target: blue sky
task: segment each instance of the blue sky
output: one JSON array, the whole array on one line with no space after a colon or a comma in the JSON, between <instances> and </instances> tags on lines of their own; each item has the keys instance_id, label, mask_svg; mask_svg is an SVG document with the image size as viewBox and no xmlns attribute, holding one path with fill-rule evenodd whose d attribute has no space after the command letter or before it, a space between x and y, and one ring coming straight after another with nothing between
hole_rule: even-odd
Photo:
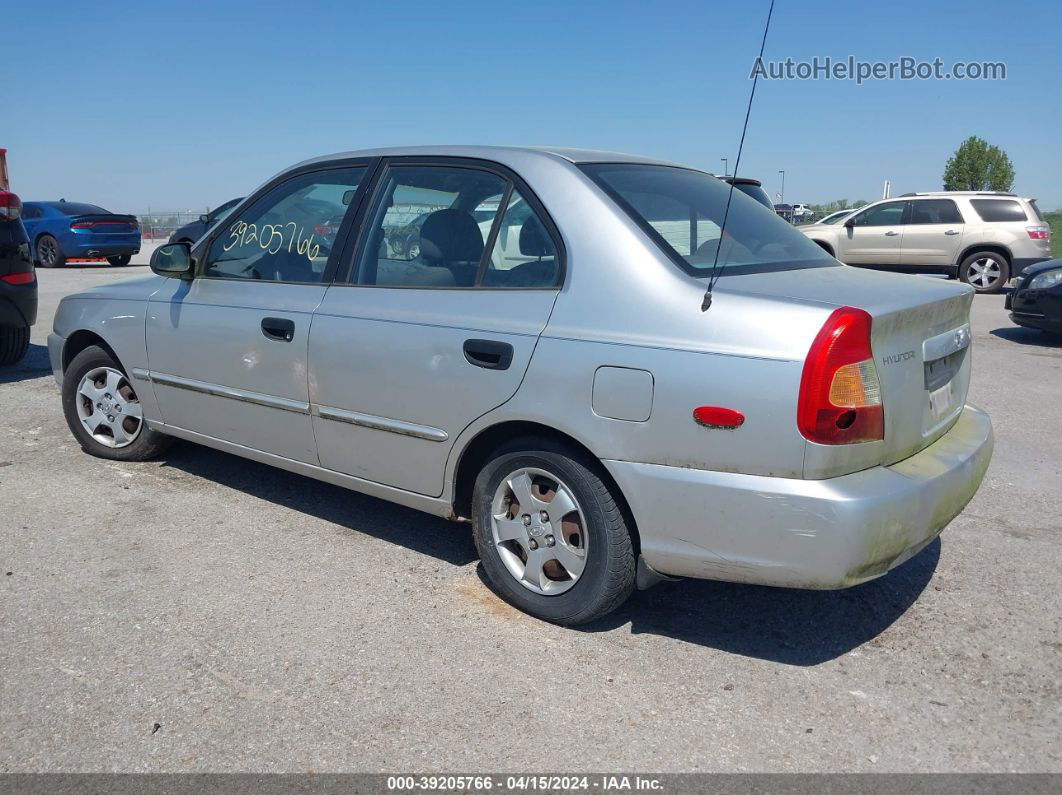
<instances>
[{"instance_id":1,"label":"blue sky","mask_svg":"<svg viewBox=\"0 0 1062 795\"><path fill-rule=\"evenodd\" d=\"M318 154L373 146L427 143L547 144L607 149L659 156L721 173L723 156L733 163L768 2L577 2L317 2L75 2L5 3L0 41L7 73L0 85L0 147L7 147L13 188L25 199L91 200L115 211L206 208L247 192L284 166ZM887 178L894 192L938 189L945 160L965 137L974 133L1006 149L1015 164L1017 192L1038 198L1044 209L1062 208L1062 69L1058 55L1062 2L822 2L777 1L766 58L894 60L906 55L922 59L1006 61L1006 81L766 81L760 81L740 171L762 179L773 197L780 189L779 169L785 169L785 200L877 199Z\"/></svg>"}]
</instances>

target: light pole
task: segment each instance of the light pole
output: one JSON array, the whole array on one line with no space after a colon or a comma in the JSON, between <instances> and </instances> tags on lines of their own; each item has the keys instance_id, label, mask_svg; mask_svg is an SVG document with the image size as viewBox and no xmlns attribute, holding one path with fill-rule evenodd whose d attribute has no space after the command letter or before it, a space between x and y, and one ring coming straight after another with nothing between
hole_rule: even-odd
<instances>
[{"instance_id":1,"label":"light pole","mask_svg":"<svg viewBox=\"0 0 1062 795\"><path fill-rule=\"evenodd\" d=\"M780 170L778 172L781 176L781 186L780 203L784 205L784 190L785 170Z\"/></svg>"},{"instance_id":2,"label":"light pole","mask_svg":"<svg viewBox=\"0 0 1062 795\"><path fill-rule=\"evenodd\" d=\"M724 176L728 176L728 159L726 158L721 158L721 160L724 164Z\"/></svg>"}]
</instances>

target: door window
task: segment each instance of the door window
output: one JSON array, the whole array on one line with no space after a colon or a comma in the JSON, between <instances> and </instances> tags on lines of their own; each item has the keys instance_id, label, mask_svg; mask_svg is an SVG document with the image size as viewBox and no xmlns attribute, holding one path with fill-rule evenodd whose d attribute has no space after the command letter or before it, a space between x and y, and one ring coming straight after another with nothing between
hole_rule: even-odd
<instances>
[{"instance_id":1,"label":"door window","mask_svg":"<svg viewBox=\"0 0 1062 795\"><path fill-rule=\"evenodd\" d=\"M360 166L307 173L292 177L269 191L236 217L229 216L227 225L213 241L200 275L217 278L309 283L321 282L342 221L367 170Z\"/></svg>"},{"instance_id":2,"label":"door window","mask_svg":"<svg viewBox=\"0 0 1062 795\"><path fill-rule=\"evenodd\" d=\"M431 288L526 287L554 286L558 272L557 255L553 241L533 209L505 177L491 171L453 166L392 166L384 176L373 208L368 213L357 266L357 283L364 285Z\"/></svg>"},{"instance_id":3,"label":"door window","mask_svg":"<svg viewBox=\"0 0 1062 795\"><path fill-rule=\"evenodd\" d=\"M899 201L897 202L890 202L875 206L856 216L853 220L854 226L895 226L901 224L905 202Z\"/></svg>"},{"instance_id":4,"label":"door window","mask_svg":"<svg viewBox=\"0 0 1062 795\"><path fill-rule=\"evenodd\" d=\"M916 225L925 224L963 224L963 219L954 201L947 199L926 199L911 201L911 211L908 223Z\"/></svg>"}]
</instances>

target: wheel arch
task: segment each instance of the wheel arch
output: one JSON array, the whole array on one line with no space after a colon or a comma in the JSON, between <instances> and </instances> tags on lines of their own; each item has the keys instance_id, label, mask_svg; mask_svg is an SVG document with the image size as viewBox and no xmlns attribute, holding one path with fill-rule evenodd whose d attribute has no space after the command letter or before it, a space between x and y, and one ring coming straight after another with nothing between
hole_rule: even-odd
<instances>
[{"instance_id":1,"label":"wheel arch","mask_svg":"<svg viewBox=\"0 0 1062 795\"><path fill-rule=\"evenodd\" d=\"M508 441L523 437L540 438L552 441L583 455L594 465L595 472L605 483L616 498L630 532L635 554L640 554L640 538L636 520L620 487L594 452L577 439L558 429L533 421L508 420L490 426L477 433L461 450L454 470L452 508L454 518L471 517L472 494L476 477L493 452Z\"/></svg>"},{"instance_id":2,"label":"wheel arch","mask_svg":"<svg viewBox=\"0 0 1062 795\"><path fill-rule=\"evenodd\" d=\"M104 350L124 369L120 359L112 347L96 332L86 329L81 329L72 333L65 341L62 352L62 367L64 374L75 357L88 347L97 346Z\"/></svg>"},{"instance_id":3,"label":"wheel arch","mask_svg":"<svg viewBox=\"0 0 1062 795\"><path fill-rule=\"evenodd\" d=\"M969 257L974 253L985 252L990 252L999 254L1005 257L1008 265L1013 264L1013 256L1010 250L1004 245L995 243L979 243L969 245L962 250L955 264L958 268Z\"/></svg>"},{"instance_id":4,"label":"wheel arch","mask_svg":"<svg viewBox=\"0 0 1062 795\"><path fill-rule=\"evenodd\" d=\"M810 239L832 257L836 257L833 247L828 243L822 240L817 239L813 238L808 238Z\"/></svg>"}]
</instances>

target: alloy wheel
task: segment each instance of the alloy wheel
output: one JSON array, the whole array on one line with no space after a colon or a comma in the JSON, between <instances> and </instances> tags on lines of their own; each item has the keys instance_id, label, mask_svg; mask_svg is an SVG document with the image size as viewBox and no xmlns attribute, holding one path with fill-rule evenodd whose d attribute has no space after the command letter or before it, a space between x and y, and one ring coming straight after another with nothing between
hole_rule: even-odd
<instances>
[{"instance_id":1,"label":"alloy wheel","mask_svg":"<svg viewBox=\"0 0 1062 795\"><path fill-rule=\"evenodd\" d=\"M56 262L58 255L58 251L56 242L53 238L47 237L42 237L38 242L38 258L45 267L52 267Z\"/></svg>"},{"instance_id":2,"label":"alloy wheel","mask_svg":"<svg viewBox=\"0 0 1062 795\"><path fill-rule=\"evenodd\" d=\"M143 427L142 407L126 376L118 370L108 367L98 367L87 372L81 379L76 394L78 416L83 427L95 441L107 447L118 449L127 446L136 440Z\"/></svg>"},{"instance_id":3,"label":"alloy wheel","mask_svg":"<svg viewBox=\"0 0 1062 795\"><path fill-rule=\"evenodd\" d=\"M500 481L492 502L491 521L493 540L502 561L508 571L522 586L535 593L552 596L566 592L578 581L585 567L588 551L587 522L572 490L553 474L541 469L525 467L514 471Z\"/></svg>"},{"instance_id":4,"label":"alloy wheel","mask_svg":"<svg viewBox=\"0 0 1062 795\"><path fill-rule=\"evenodd\" d=\"M980 257L970 264L968 272L968 280L970 284L980 289L985 290L992 288L998 283L1001 277L1001 268L997 261L989 257Z\"/></svg>"}]
</instances>

